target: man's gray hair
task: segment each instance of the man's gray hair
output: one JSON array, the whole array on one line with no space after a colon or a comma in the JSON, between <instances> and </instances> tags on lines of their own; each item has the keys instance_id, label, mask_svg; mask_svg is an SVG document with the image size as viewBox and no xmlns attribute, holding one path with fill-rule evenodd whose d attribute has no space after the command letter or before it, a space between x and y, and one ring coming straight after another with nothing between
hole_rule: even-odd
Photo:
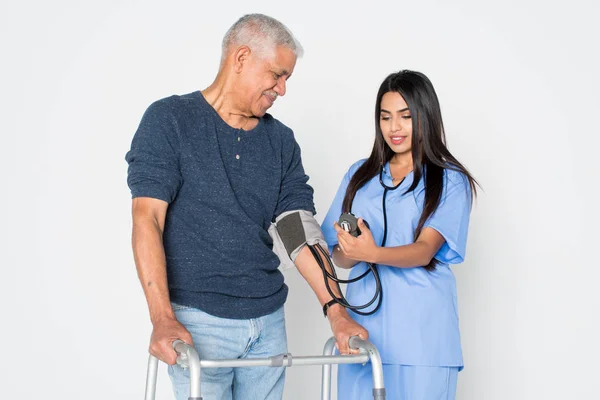
<instances>
[{"instance_id":1,"label":"man's gray hair","mask_svg":"<svg viewBox=\"0 0 600 400\"><path fill-rule=\"evenodd\" d=\"M289 48L299 58L303 55L304 51L301 45L291 32L284 24L273 18L262 14L247 14L242 17L228 30L223 39L222 46L222 62L226 58L231 46L240 46L245 45L255 52L261 57L266 57L273 56L276 46L283 46Z\"/></svg>"}]
</instances>

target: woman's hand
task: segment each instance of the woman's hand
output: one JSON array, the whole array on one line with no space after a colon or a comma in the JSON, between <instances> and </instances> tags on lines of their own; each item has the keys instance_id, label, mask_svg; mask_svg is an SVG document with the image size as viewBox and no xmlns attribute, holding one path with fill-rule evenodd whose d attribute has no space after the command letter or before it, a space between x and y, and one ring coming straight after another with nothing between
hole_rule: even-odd
<instances>
[{"instance_id":1,"label":"woman's hand","mask_svg":"<svg viewBox=\"0 0 600 400\"><path fill-rule=\"evenodd\" d=\"M379 248L375 242L371 232L367 227L362 218L358 218L358 226L361 232L359 236L355 238L349 233L342 229L337 222L333 225L337 233L338 243L337 249L342 252L345 258L357 261L364 261L372 263L376 263L376 255Z\"/></svg>"}]
</instances>

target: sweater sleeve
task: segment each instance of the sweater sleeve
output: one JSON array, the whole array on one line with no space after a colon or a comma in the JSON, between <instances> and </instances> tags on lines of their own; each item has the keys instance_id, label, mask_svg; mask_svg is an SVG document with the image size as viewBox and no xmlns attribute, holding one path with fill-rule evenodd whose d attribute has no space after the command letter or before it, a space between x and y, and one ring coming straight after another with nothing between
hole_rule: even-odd
<instances>
[{"instance_id":1,"label":"sweater sleeve","mask_svg":"<svg viewBox=\"0 0 600 400\"><path fill-rule=\"evenodd\" d=\"M275 212L274 219L278 217L282 212L297 210L304 210L316 213L313 200L313 188L307 183L309 178L305 173L302 163L300 148L294 137L293 132L286 127L287 133L284 137L284 142L282 148L282 179L278 201Z\"/></svg>"},{"instance_id":2,"label":"sweater sleeve","mask_svg":"<svg viewBox=\"0 0 600 400\"><path fill-rule=\"evenodd\" d=\"M176 119L167 103L163 100L154 103L146 111L134 136L130 149L125 158L129 165L127 181L133 198L140 197L149 197L159 199L171 203L175 198L182 182L179 166L178 128Z\"/></svg>"}]
</instances>

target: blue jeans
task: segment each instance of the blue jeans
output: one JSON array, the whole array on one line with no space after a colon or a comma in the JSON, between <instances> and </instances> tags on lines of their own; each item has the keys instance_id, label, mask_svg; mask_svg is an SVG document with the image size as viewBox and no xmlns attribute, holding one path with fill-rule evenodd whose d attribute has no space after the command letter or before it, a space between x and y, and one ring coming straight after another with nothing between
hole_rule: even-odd
<instances>
[{"instance_id":1,"label":"blue jeans","mask_svg":"<svg viewBox=\"0 0 600 400\"><path fill-rule=\"evenodd\" d=\"M271 314L258 318L241 320L216 317L194 308L173 304L172 305L178 320L186 327L193 337L194 345L199 354L200 359L213 359L262 358L269 357L287 352L287 342L283 307ZM285 371L285 367L247 367L245 368L202 368L201 373L201 392L203 400L281 400L283 395ZM175 365L168 368L177 400L188 400L189 392L189 371Z\"/></svg>"}]
</instances>

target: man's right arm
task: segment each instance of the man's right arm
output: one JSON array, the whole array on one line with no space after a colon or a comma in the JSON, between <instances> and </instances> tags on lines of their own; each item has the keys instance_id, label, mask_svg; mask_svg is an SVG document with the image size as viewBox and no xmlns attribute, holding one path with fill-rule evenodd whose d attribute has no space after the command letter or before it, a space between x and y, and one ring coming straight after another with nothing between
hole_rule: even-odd
<instances>
[{"instance_id":1,"label":"man's right arm","mask_svg":"<svg viewBox=\"0 0 600 400\"><path fill-rule=\"evenodd\" d=\"M146 197L135 197L132 204L133 229L132 234L132 244L137 272L144 291L148 306L153 329L150 346L150 353L166 363L173 365L176 361L176 354L172 347L173 340L180 339L192 345L192 337L183 325L178 322L171 306L168 288L166 269L166 260L163 242L163 234L168 203L162 200Z\"/></svg>"}]
</instances>

